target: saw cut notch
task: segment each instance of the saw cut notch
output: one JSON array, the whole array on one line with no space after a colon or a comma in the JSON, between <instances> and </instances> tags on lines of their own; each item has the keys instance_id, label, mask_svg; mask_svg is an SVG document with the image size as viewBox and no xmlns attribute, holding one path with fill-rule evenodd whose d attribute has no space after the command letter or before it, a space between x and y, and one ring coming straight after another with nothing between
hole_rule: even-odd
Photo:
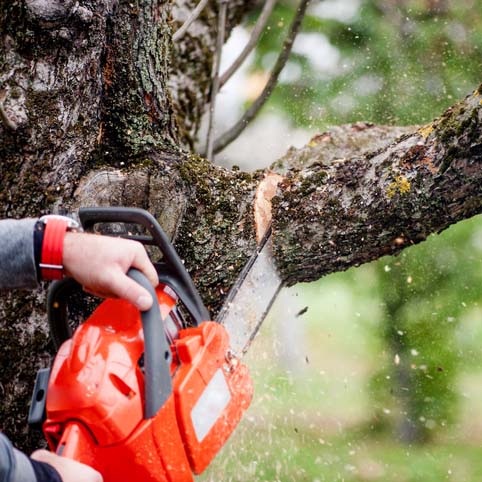
<instances>
[{"instance_id":1,"label":"saw cut notch","mask_svg":"<svg viewBox=\"0 0 482 482\"><path fill-rule=\"evenodd\" d=\"M256 191L254 205L254 213L256 229L256 236L257 244L259 245L270 227L272 218L272 205L271 201L275 194L279 183L284 179L282 175L269 171L268 171L263 179L259 184Z\"/></svg>"}]
</instances>

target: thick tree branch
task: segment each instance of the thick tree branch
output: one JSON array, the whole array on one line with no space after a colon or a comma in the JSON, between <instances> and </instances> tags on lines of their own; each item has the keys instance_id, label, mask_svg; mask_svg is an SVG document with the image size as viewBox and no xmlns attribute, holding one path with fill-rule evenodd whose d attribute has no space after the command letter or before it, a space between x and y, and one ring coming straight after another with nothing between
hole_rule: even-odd
<instances>
[{"instance_id":1,"label":"thick tree branch","mask_svg":"<svg viewBox=\"0 0 482 482\"><path fill-rule=\"evenodd\" d=\"M280 187L274 203L274 240L276 259L282 275L288 284L318 279L322 275L364 263L387 254L395 254L405 247L424 240L430 233L438 233L452 224L482 211L482 87L448 110L437 120L411 134L404 136L386 148L365 156L317 163L304 170L291 172Z\"/></svg>"},{"instance_id":2,"label":"thick tree branch","mask_svg":"<svg viewBox=\"0 0 482 482\"><path fill-rule=\"evenodd\" d=\"M356 157L363 157L375 151L385 148L403 135L413 133L419 126L378 126L371 123L358 122L353 124L331 127L328 132L317 134L304 146L298 149L291 147L285 155L271 165L270 169L281 174L285 174L290 170L300 170L305 169L313 165L330 164L337 160L345 160Z\"/></svg>"},{"instance_id":3,"label":"thick tree branch","mask_svg":"<svg viewBox=\"0 0 482 482\"><path fill-rule=\"evenodd\" d=\"M379 127L361 123L340 127L314 137L307 147L291 151L273 167L285 175L273 204L274 241L276 261L287 284L317 279L325 274L361 264L387 254L395 253L460 220L482 211L482 156L481 93L477 91L444 113L441 118L422 128ZM215 167L202 158L180 158L164 173L151 177L149 192L162 192L162 199L150 199L149 208L161 214L171 197L175 197L177 208L171 207L166 224L174 237L179 250L213 312L217 310L245 262L255 248L255 223L253 215L255 192L264 172L249 174ZM106 198L105 192L127 192L126 188L118 189L106 173L103 180L96 189L78 190L78 205L87 202L118 203L120 198ZM157 187L151 184L157 178Z\"/></svg>"}]
</instances>

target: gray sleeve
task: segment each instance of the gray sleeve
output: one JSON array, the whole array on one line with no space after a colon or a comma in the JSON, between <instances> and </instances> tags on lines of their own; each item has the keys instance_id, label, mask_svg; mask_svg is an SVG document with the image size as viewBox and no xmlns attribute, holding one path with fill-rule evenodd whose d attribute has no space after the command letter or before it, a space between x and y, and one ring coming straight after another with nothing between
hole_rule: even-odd
<instances>
[{"instance_id":1,"label":"gray sleeve","mask_svg":"<svg viewBox=\"0 0 482 482\"><path fill-rule=\"evenodd\" d=\"M0 220L0 290L4 289L23 288L34 288L38 286L37 282L34 255L33 240L34 226L37 220L33 219L13 220L8 219L6 220Z\"/></svg>"},{"instance_id":2,"label":"gray sleeve","mask_svg":"<svg viewBox=\"0 0 482 482\"><path fill-rule=\"evenodd\" d=\"M8 439L2 434L0 434L0 482L36 482L36 477L32 466L27 456L13 447Z\"/></svg>"}]
</instances>

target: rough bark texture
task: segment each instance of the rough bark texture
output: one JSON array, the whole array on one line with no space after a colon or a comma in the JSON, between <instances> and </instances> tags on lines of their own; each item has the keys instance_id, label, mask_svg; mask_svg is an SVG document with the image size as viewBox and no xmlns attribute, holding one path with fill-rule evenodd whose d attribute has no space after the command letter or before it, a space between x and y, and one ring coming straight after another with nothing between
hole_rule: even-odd
<instances>
[{"instance_id":1,"label":"rough bark texture","mask_svg":"<svg viewBox=\"0 0 482 482\"><path fill-rule=\"evenodd\" d=\"M159 0L7 0L0 0L0 102L9 121L0 123L0 217L18 217L72 209L82 205L128 205L148 208L168 231L212 311L216 311L245 262L256 247L252 205L257 185L264 172L250 174L218 168L182 149L192 144L209 97L211 65L215 40L216 0L212 0L181 42L173 47L170 37L196 2L192 0L179 0L174 4ZM274 238L277 262L287 283L309 280L398 250L481 210L481 94L479 90L443 115L441 119L411 134L404 130L359 124L339 128L314 138L306 148L291 151L273 168L286 175L274 203ZM45 365L51 352L46 332L43 290L30 294L2 294L0 329L1 356L0 388L4 399L0 409L1 427L24 449L33 448L39 441L27 433L25 423L30 391L37 366ZM238 23L254 2L239 0L230 2L229 29Z\"/></svg>"},{"instance_id":2,"label":"rough bark texture","mask_svg":"<svg viewBox=\"0 0 482 482\"><path fill-rule=\"evenodd\" d=\"M158 162L154 168L150 166L127 171L104 169L93 172L81 183L74 197L76 206L111 205L134 205L146 207L159 219L162 226L175 241L175 245L196 283L213 315L217 312L223 299L247 260L255 250L256 245L253 204L257 181L261 173L253 175L237 171L229 171L212 165L204 159L186 156L183 161L174 164Z\"/></svg>"},{"instance_id":3,"label":"rough bark texture","mask_svg":"<svg viewBox=\"0 0 482 482\"><path fill-rule=\"evenodd\" d=\"M361 157L357 156L350 159L324 159L303 170L291 173L280 187L278 196L274 201L274 240L276 260L283 277L289 285L302 281L314 280L325 274L361 264L387 254L393 254L410 245L424 240L431 233L439 232L455 222L481 212L482 176L482 88L445 112L441 118L411 134L406 134L387 147ZM307 155L306 148L300 151L302 157ZM294 162L299 162L295 152L292 156ZM318 149L313 146L313 158ZM322 136L313 143L324 141Z\"/></svg>"}]
</instances>

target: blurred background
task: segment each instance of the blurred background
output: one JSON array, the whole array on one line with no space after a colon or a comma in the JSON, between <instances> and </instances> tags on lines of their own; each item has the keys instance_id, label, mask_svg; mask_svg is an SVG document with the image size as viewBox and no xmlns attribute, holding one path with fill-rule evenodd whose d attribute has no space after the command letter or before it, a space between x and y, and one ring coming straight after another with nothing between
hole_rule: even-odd
<instances>
[{"instance_id":1,"label":"blurred background","mask_svg":"<svg viewBox=\"0 0 482 482\"><path fill-rule=\"evenodd\" d=\"M282 292L246 358L255 381L255 398L241 425L200 481L385 481L389 482L482 481L482 216L460 223L395 257L391 257ZM384 124L413 125L426 123L482 83L482 2L478 0L313 0L275 93L257 118L237 140L215 158L217 163L249 170L267 167L292 146L300 147L314 135L334 125L362 121ZM294 14L297 1L279 0L258 46L240 71L222 89L217 100L216 123L218 135L231 126L262 90L279 51ZM223 51L222 71L228 67L246 43L256 19L255 14L233 32ZM206 131L201 131L199 145L204 143Z\"/></svg>"}]
</instances>

